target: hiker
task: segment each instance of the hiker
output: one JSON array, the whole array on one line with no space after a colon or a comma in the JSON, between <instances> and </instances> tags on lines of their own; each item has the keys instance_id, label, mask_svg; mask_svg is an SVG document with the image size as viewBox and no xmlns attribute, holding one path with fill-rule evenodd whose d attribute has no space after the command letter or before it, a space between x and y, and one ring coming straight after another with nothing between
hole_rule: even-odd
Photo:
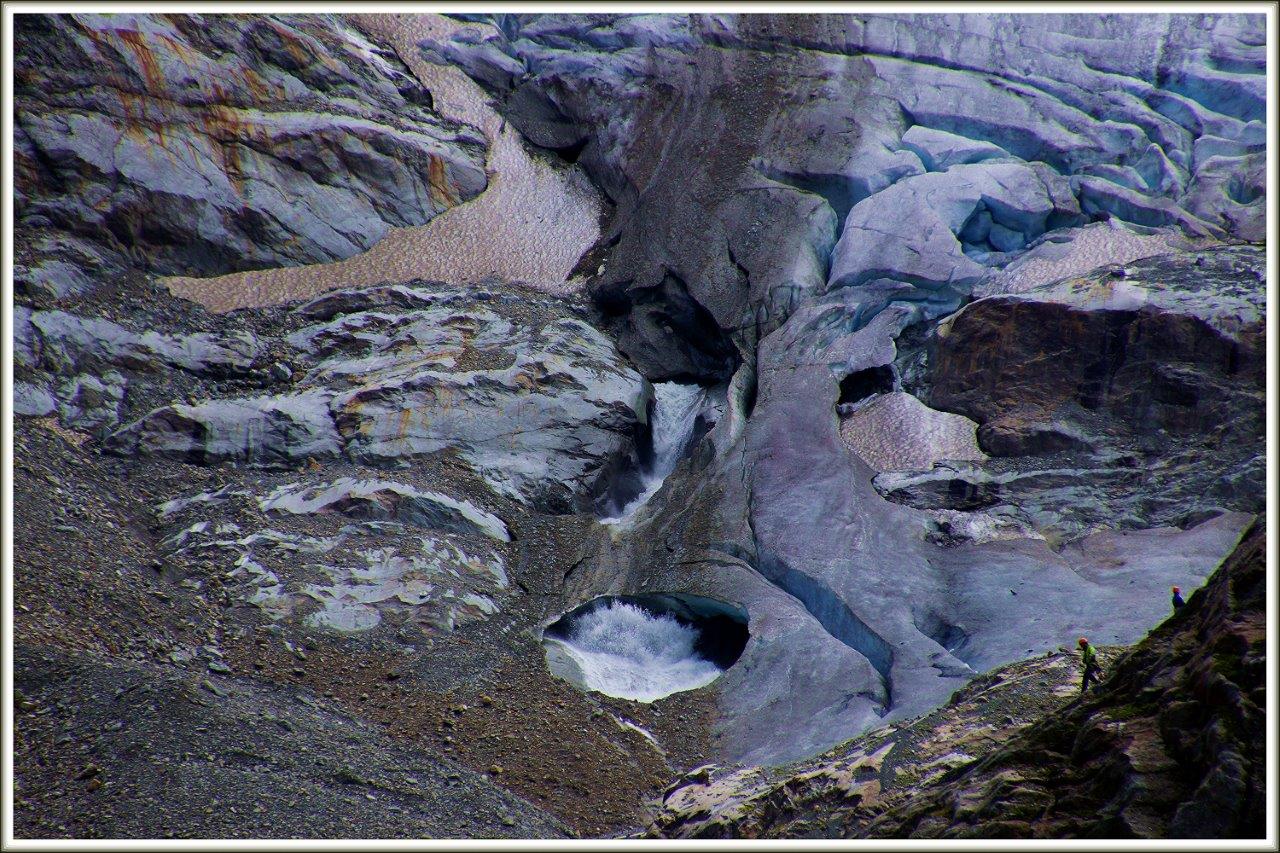
<instances>
[{"instance_id":1,"label":"hiker","mask_svg":"<svg viewBox=\"0 0 1280 853\"><path fill-rule=\"evenodd\" d=\"M1181 609L1186 604L1180 592L1180 588L1177 586L1172 586L1172 605L1175 612Z\"/></svg>"},{"instance_id":2,"label":"hiker","mask_svg":"<svg viewBox=\"0 0 1280 853\"><path fill-rule=\"evenodd\" d=\"M1097 658L1097 653L1085 637L1079 637L1078 644L1081 650L1083 670L1081 686L1081 695L1086 692L1091 682L1099 683L1098 675L1100 668Z\"/></svg>"}]
</instances>

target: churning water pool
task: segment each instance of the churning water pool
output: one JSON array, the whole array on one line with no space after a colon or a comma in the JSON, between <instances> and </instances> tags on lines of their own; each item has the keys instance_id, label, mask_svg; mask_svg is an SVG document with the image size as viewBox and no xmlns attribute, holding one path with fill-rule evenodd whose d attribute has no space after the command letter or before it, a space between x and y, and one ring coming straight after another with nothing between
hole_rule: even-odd
<instances>
[{"instance_id":1,"label":"churning water pool","mask_svg":"<svg viewBox=\"0 0 1280 853\"><path fill-rule=\"evenodd\" d=\"M748 637L745 614L729 605L693 597L653 596L599 598L565 615L544 632L543 642L550 671L582 689L620 698L649 703L677 692L701 688L716 680L740 655Z\"/></svg>"}]
</instances>

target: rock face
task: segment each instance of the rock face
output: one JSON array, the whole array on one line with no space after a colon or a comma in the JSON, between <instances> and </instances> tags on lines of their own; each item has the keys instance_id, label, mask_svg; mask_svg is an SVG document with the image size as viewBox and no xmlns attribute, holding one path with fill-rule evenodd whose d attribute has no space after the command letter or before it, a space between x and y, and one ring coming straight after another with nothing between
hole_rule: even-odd
<instances>
[{"instance_id":1,"label":"rock face","mask_svg":"<svg viewBox=\"0 0 1280 853\"><path fill-rule=\"evenodd\" d=\"M386 44L430 93L433 112L473 129L489 146L484 167L490 181L482 194L421 226L394 229L369 251L343 260L311 268L285 267L225 274L212 281L188 277L168 277L163 283L173 293L217 311L273 305L309 298L326 291L420 278L458 283L481 283L497 279L520 282L547 292L568 293L582 289L582 276L575 270L581 258L598 240L604 209L600 195L580 167L532 148L517 129L501 117L482 88L453 63L431 52L430 46L455 34L460 38L482 38L490 25L410 12L347 15L345 19L380 44Z\"/></svg>"},{"instance_id":2,"label":"rock face","mask_svg":"<svg viewBox=\"0 0 1280 853\"><path fill-rule=\"evenodd\" d=\"M15 396L17 414L36 416L56 413L65 424L79 429L99 431L116 427L121 416L121 406L130 382L128 375L152 375L176 367L194 376L217 377L246 376L262 356L264 348L252 333L243 330L224 335L212 331L169 336L151 330L137 333L104 318L79 316L58 310L39 311L18 304L14 311L14 356L19 379Z\"/></svg>"},{"instance_id":3,"label":"rock face","mask_svg":"<svg viewBox=\"0 0 1280 853\"><path fill-rule=\"evenodd\" d=\"M1111 675L1091 697L1069 712L1049 718L952 779L942 780L867 826L864 834L875 837L1003 836L1008 837L1255 838L1265 835L1263 764L1255 747L1264 725L1265 537L1259 526L1251 531L1211 582L1137 648L1111 666Z\"/></svg>"},{"instance_id":4,"label":"rock face","mask_svg":"<svg viewBox=\"0 0 1280 853\"><path fill-rule=\"evenodd\" d=\"M263 466L345 457L359 463L385 467L445 452L456 453L498 493L561 513L582 504L603 467L628 451L636 422L644 413L646 383L620 359L610 342L586 322L563 313L553 299L416 284L332 293L293 309L296 329L286 337L298 375L288 393L170 405L153 411L110 436L108 446L121 453L156 455L208 465L228 460Z\"/></svg>"},{"instance_id":5,"label":"rock face","mask_svg":"<svg viewBox=\"0 0 1280 853\"><path fill-rule=\"evenodd\" d=\"M419 224L485 189L484 141L432 114L430 97L397 62L337 18L318 16L278 17L110 15L29 15L17 21L15 145L15 218L20 225L47 225L95 238L160 272L201 274L340 259L371 247L393 226Z\"/></svg>"},{"instance_id":6,"label":"rock face","mask_svg":"<svg viewBox=\"0 0 1280 853\"><path fill-rule=\"evenodd\" d=\"M18 34L16 149L16 627L28 687L19 798L30 833L135 833L151 801L176 802L193 834L222 833L222 818L116 778L133 767L167 783L204 741L235 797L290 834L334 830L296 815L299 803L350 815L352 797L272 798L283 776L314 779L285 753L305 746L326 780L362 787L373 832L481 835L475 820L551 835L561 827L493 790L495 782L597 836L636 829L639 805L676 777L661 835L838 833L789 823L788 791L857 808L857 832L945 834L939 815L976 834L1245 834L1255 798L1260 622L1243 613L1257 585L1196 592L1254 522L1262 499L1263 251L1251 245L1264 224L1264 15L484 16L478 27L436 20L409 66L436 65L416 82L376 41L339 18L86 16L24 18ZM548 671L541 643L547 628L601 595L629 601L711 602L745 643L715 681L644 704L580 690ZM1105 648L1139 642L1167 614L1169 585L1193 595L1185 614L1209 649L1178 632L1155 658L1136 652L1113 675L1138 698L1106 723L1075 716L1010 776L965 776L984 739L954 728L915 750L916 719L957 697L972 708L1004 674L1049 682L1022 711L990 695L984 720L1005 742L1032 712L1055 711L1071 660L1053 652L1083 634ZM101 784L57 771L80 746L55 731L80 684L94 700L89 729L127 733L134 717L101 721L97 712L134 693L181 705L186 683L224 702L133 765L95 758ZM537 285L556 288L596 219L574 201L574 227L537 246L538 185L568 190L581 170L610 201L600 240L571 273L591 298L543 293L512 279L512 269L555 270ZM210 295L204 306L274 305L216 315L174 297L156 273L213 273L341 259L360 266L295 267L302 290ZM437 236L462 228L457 281L402 275L410 240L386 270L364 249L389 228L433 218ZM485 186L483 139L433 113L435 97L482 119L491 161L527 169L487 206L459 206ZM891 771L957 785L875 825ZM791 780L778 768L863 734L860 746ZM436 762L410 780L383 771L431 754L453 758L489 784ZM260 738L252 720L288 719L299 739ZM106 740L103 750L150 750L162 731L147 722L145 739ZM510 228L482 229L513 198L528 201ZM1062 769L1080 808L1047 793L1051 770ZM343 712L333 719L280 712L324 699ZM351 720L377 727L342 742L331 733ZM485 257L522 254L491 277ZM408 29L393 29L400 58L409 57ZM369 762L352 767L351 744L369 747ZM478 101L484 84L507 123Z\"/></svg>"},{"instance_id":7,"label":"rock face","mask_svg":"<svg viewBox=\"0 0 1280 853\"><path fill-rule=\"evenodd\" d=\"M458 501L443 494L420 491L410 486L390 481L356 481L350 478L343 478L335 482L306 488L282 487L260 501L260 508L267 513L287 513L297 515L334 513L356 518L374 520L396 519L414 526L439 528L461 533L480 534L501 542L510 542L510 533L502 520L463 501Z\"/></svg>"},{"instance_id":8,"label":"rock face","mask_svg":"<svg viewBox=\"0 0 1280 853\"><path fill-rule=\"evenodd\" d=\"M1208 443L1246 439L1261 433L1263 380L1264 253L1257 248L1243 247L1157 257L1036 288L1020 294L979 300L950 318L934 336L930 353L929 400L936 407L965 414L980 421L979 441L988 452L1004 456L1029 455L1085 445L1121 444L1123 438L1156 432L1174 437L1195 436Z\"/></svg>"},{"instance_id":9,"label":"rock face","mask_svg":"<svg viewBox=\"0 0 1280 853\"><path fill-rule=\"evenodd\" d=\"M712 767L677 780L658 803L646 837L717 838L1260 838L1265 834L1263 763L1255 747L1264 725L1265 537L1255 526L1205 587L1134 649L1112 661L1104 650L1105 680L1082 700L1078 698L1079 663L1075 654L1056 654L1010 666L974 680L943 708L909 724L890 725L783 772L748 767L732 772Z\"/></svg>"},{"instance_id":10,"label":"rock face","mask_svg":"<svg viewBox=\"0 0 1280 853\"><path fill-rule=\"evenodd\" d=\"M1160 256L1008 295L977 300L941 324L928 343L927 364L917 383L931 405L978 420L978 441L992 461L879 478L876 486L895 499L923 508L1015 510L1029 526L1070 536L1094 527L1132 527L1192 523L1224 509L1262 510L1264 409L1263 252L1244 246Z\"/></svg>"},{"instance_id":11,"label":"rock face","mask_svg":"<svg viewBox=\"0 0 1280 853\"><path fill-rule=\"evenodd\" d=\"M1046 509L1074 503L1053 465L1038 480L996 458L991 476L1025 481L1017 500L1030 514L996 512L1001 501L912 499L910 509L879 498L862 452L878 467L919 465L892 482L935 476L962 498L976 491L949 469L927 469L950 454L963 471L1021 439L977 405L956 405L914 383L919 365L899 364L895 339L954 313L972 295L1026 290L1020 276L1063 270L1261 233L1261 186L1247 183L1263 148L1261 17L1148 16L1141 21L1141 48L1124 18L994 17L512 16L497 18L501 36L452 43L446 53L501 98L513 123L552 150L569 146L618 206L591 290L623 349L650 379L731 380L727 415L623 537L601 537L568 581L573 602L598 594L674 590L740 603L751 615L751 640L738 664L720 680L719 755L732 761L781 762L830 745L830 731L857 731L934 706L975 673L1092 631L1108 642L1136 641L1163 609L1163 588L1177 576L1193 587L1235 542L1257 501L1256 382L1225 380L1235 390L1208 400L1204 411L1246 411L1241 451L1182 456L1198 483L1239 480L1224 490L1250 498L1186 502L1167 514L1140 505L1113 522L1124 528L1183 525L1123 535L1099 529L1135 457L1111 450L1094 461L1095 517L1056 519ZM886 417L860 444L840 437L841 388L878 374L918 395L926 424L960 413L978 424L977 448L949 438L945 452ZM977 344L965 392L998 405L1000 366ZM1031 385L1037 359L1071 345L1073 331L1053 325L1018 357ZM1142 357L1132 362L1132 423L1154 393L1175 420L1187 414L1162 391L1141 392ZM1211 349L1221 336L1154 306L1146 323L1176 326ZM1036 426L1022 440L1066 451L1091 446L1073 427L1055 439ZM1098 361L1086 342L1060 366L1087 381ZM1217 389L1235 367L1207 353L1208 375L1189 384ZM1254 275L1244 267L1217 277L1260 294ZM1161 349L1171 389L1187 360ZM1117 397L1104 350L1101 398ZM1108 312L1085 313L1105 344ZM1233 185L1209 153L1233 157ZM1009 322L1010 340L1040 335ZM1213 204L1195 189L1217 181Z\"/></svg>"},{"instance_id":12,"label":"rock face","mask_svg":"<svg viewBox=\"0 0 1280 853\"><path fill-rule=\"evenodd\" d=\"M1137 24L1122 16L925 15L809 16L499 15L499 33L433 46L502 98L507 115L536 144L573 154L619 207L601 253L606 269L592 285L601 306L615 318L624 349L651 378L726 378L735 366L731 341L747 347L778 326L805 297L882 277L907 282L953 310L974 284L1013 261L1047 231L1097 218L1255 240L1263 237L1264 41L1261 16L1148 15ZM707 140L716 140L715 157L704 157Z\"/></svg>"}]
</instances>

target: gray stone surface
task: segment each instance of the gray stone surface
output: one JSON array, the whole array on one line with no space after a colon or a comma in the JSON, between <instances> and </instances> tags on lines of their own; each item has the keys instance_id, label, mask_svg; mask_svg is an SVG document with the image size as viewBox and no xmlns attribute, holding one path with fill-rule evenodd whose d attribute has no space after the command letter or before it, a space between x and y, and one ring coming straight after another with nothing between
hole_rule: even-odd
<instances>
[{"instance_id":1,"label":"gray stone surface","mask_svg":"<svg viewBox=\"0 0 1280 853\"><path fill-rule=\"evenodd\" d=\"M598 255L605 264L591 286L628 352L651 380L687 377L724 381L736 367L733 350L747 352L804 300L828 288L888 275L934 291L944 286L958 295L1011 262L1043 231L1102 217L1194 234L1260 239L1265 221L1261 165L1265 141L1265 39L1259 15L874 15L776 17L743 15L498 15L498 34L432 46L494 91L512 121L536 143L558 150L570 148L621 210ZM965 211L939 216L907 187L914 183L931 198L945 185L946 207ZM822 259L839 238L829 277ZM706 139L718 139L715 157L703 156ZM806 205L805 198L825 204L827 215ZM972 224L968 246L955 235Z\"/></svg>"},{"instance_id":2,"label":"gray stone surface","mask_svg":"<svg viewBox=\"0 0 1280 853\"><path fill-rule=\"evenodd\" d=\"M393 226L416 225L478 193L486 186L483 142L461 127L438 119L430 110L430 95L394 60L337 18L326 16L274 17L119 15L27 15L17 21L15 148L15 217L20 224L48 224L104 242L162 272L202 274L340 259L369 248ZM26 275L64 292L83 285L44 265Z\"/></svg>"},{"instance_id":3,"label":"gray stone surface","mask_svg":"<svg viewBox=\"0 0 1280 853\"><path fill-rule=\"evenodd\" d=\"M22 416L46 416L56 411L57 402L53 395L43 388L26 382L15 381L13 387L13 408L14 414Z\"/></svg>"},{"instance_id":4,"label":"gray stone surface","mask_svg":"<svg viewBox=\"0 0 1280 853\"><path fill-rule=\"evenodd\" d=\"M167 553L174 558L193 553L226 567L222 576L236 605L259 611L271 621L285 620L299 626L344 634L365 633L386 625L392 632L407 628L443 631L495 614L508 584L503 555L491 548L446 533L433 536L415 535L401 523L375 522L343 526L327 535L307 535L278 523L249 533L238 523L198 521L177 529L162 542Z\"/></svg>"},{"instance_id":5,"label":"gray stone surface","mask_svg":"<svg viewBox=\"0 0 1280 853\"><path fill-rule=\"evenodd\" d=\"M1131 643L1167 613L1167 586L1195 590L1262 506L1263 250L1220 243L1258 237L1265 216L1262 16L1133 16L494 16L495 27L431 41L427 56L465 67L544 156L578 161L615 205L600 243L578 264L608 335L591 326L588 306L497 281L465 287L414 281L338 291L291 308L230 315L178 333L160 308L154 332L128 329L120 307L50 261L90 270L92 250L69 243L25 256L14 337L20 410L100 434L118 417L129 422L106 438L112 470L207 480L180 494L168 480L156 490L159 548L214 607L352 649L471 630L486 643L452 645L425 664L434 683L456 685L470 677L456 662L503 666L555 615L602 594L704 595L748 611L752 636L739 661L702 694L684 696L712 728L706 757L736 762L782 763L939 704L978 672L1088 636L1105 643ZM339 21L163 18L88 19L109 30L101 49L121 77L103 98L152 92L152 57L167 88L181 68L195 67L188 110L209 110L213 72L246 66L306 105L301 114L279 112L280 99L222 106L268 117L227 137L254 191L202 208L157 158L166 146L144 120L103 173L95 139L129 107L60 99L18 121L22 227L120 235L90 279L123 260L164 270L182 246L187 270L325 259L363 246L325 242L367 196L439 210L399 160L442 156L460 188L479 160L467 135L433 119L399 67ZM723 414L625 526L581 516L627 460L643 457L650 383L670 379L726 387ZM272 186L309 200L304 214L261 233L221 217L247 199L276 209ZM39 23L28 44L87 45L74 18ZM135 54L123 33L155 29L192 48L181 63L166 42ZM206 142L186 111L157 121L189 147ZM276 165L315 155L315 171L291 184ZM75 190L51 194L43 151ZM141 231L139 210L172 233ZM874 385L860 403L841 398L860 384Z\"/></svg>"},{"instance_id":6,"label":"gray stone surface","mask_svg":"<svg viewBox=\"0 0 1280 853\"><path fill-rule=\"evenodd\" d=\"M294 309L300 320L316 319L285 336L300 374L288 393L247 398L224 398L159 408L118 432L109 442L117 452L155 454L210 464L225 460L264 464L285 464L340 455L359 463L387 467L443 453L455 454L499 493L531 505L565 513L583 504L601 471L612 460L627 453L648 398L647 383L627 365L608 339L550 298L420 284L332 293Z\"/></svg>"},{"instance_id":7,"label":"gray stone surface","mask_svg":"<svg viewBox=\"0 0 1280 853\"><path fill-rule=\"evenodd\" d=\"M108 437L106 447L116 453L152 455L200 464L215 464L226 461L258 465L295 465L309 460L336 457L343 448L329 408L331 392L312 390L290 395L210 400L189 405L175 404L161 408L122 428Z\"/></svg>"},{"instance_id":8,"label":"gray stone surface","mask_svg":"<svg viewBox=\"0 0 1280 853\"><path fill-rule=\"evenodd\" d=\"M253 369L266 347L247 329L223 333L162 334L153 330L137 333L102 317L85 317L57 310L35 310L19 304L14 311L15 366L23 386L17 415L42 415L56 409L63 424L89 433L117 426L132 377L146 376L145 382L165 381L159 374L175 368L197 377L243 377ZM53 409L43 401L53 400Z\"/></svg>"},{"instance_id":9,"label":"gray stone surface","mask_svg":"<svg viewBox=\"0 0 1280 853\"><path fill-rule=\"evenodd\" d=\"M410 525L482 535L501 542L510 542L510 533L501 519L469 503L435 492L423 492L411 486L391 481L342 478L335 481L306 486L298 484L281 487L260 501L259 506L264 512L297 514L334 513L355 518L373 520L397 520Z\"/></svg>"},{"instance_id":10,"label":"gray stone surface","mask_svg":"<svg viewBox=\"0 0 1280 853\"><path fill-rule=\"evenodd\" d=\"M938 704L975 672L1057 647L1083 633L1116 644L1135 641L1167 612L1167 586L1197 587L1231 548L1260 505L1261 483L1242 476L1216 511L1178 515L1182 528L1107 530L1173 523L1157 510L1163 486L1146 482L1137 493L1155 500L1094 524L1003 514L988 501L972 505L922 501L919 509L887 502L873 487L874 472L840 438L836 408L840 380L851 373L895 362L894 336L927 315L905 287L845 287L801 307L759 347L757 400L736 441L717 444L717 429L652 500L627 539L603 538L571 580L575 596L663 589L696 592L747 607L752 639L739 662L717 682L721 713L717 754L735 761L773 763L810 753L884 720L910 716ZM1261 257L1257 249L1226 249L1201 256L1188 253L1129 265L1134 291L1150 282L1152 309L1173 322L1175 308L1244 319L1238 326L1248 336L1261 292L1248 259ZM1001 370L989 337L972 337L973 369L956 387L966 387L973 400L999 399ZM1177 471L1205 482L1233 482L1236 448L1225 454L1207 447L1180 460ZM1042 478L1017 495L1013 507L1072 507L1090 494L1083 486L1063 492L1061 482ZM1036 338L1085 353L1103 352L1071 337L1075 326L997 320L1020 342ZM1240 377L1225 385L1244 407L1237 422L1256 436L1250 345L1240 340ZM1030 384L1012 397L1033 401L1044 358L1023 349L1014 359ZM1204 354L1206 372L1227 368L1204 347L1219 334L1201 321L1205 344L1176 346ZM1113 483L1128 476L1124 460L1113 454L1093 461ZM953 466L914 476L947 485L955 497ZM1117 401L1147 386L1136 381L1113 385ZM939 338L960 342L955 318L941 324ZM1149 371L1151 363L1135 348L1130 370ZM1065 283L1043 288L1061 299L1074 290ZM1188 421L1188 434L1213 444L1213 439ZM804 649L800 659L779 660L785 649ZM1089 304L1111 305L1105 288ZM1122 483L1116 493L1133 495L1134 483ZM1112 280L1107 268L1090 280ZM1186 275L1188 294L1173 271ZM1115 414L1100 423L1123 424Z\"/></svg>"},{"instance_id":11,"label":"gray stone surface","mask_svg":"<svg viewBox=\"0 0 1280 853\"><path fill-rule=\"evenodd\" d=\"M30 338L30 352L39 354L31 364L56 373L64 373L70 370L108 366L144 371L175 367L194 372L244 372L252 366L264 348L251 332L239 331L227 334L201 333L177 336L148 331L137 333L102 318L82 317L56 310L48 311L23 312L20 322L29 323L34 332L22 332L23 339Z\"/></svg>"},{"instance_id":12,"label":"gray stone surface","mask_svg":"<svg viewBox=\"0 0 1280 853\"><path fill-rule=\"evenodd\" d=\"M125 396L126 382L123 376L116 370L104 372L100 377L89 374L81 374L65 380L56 387L59 417L62 423L71 428L95 432L98 428L115 426L120 416L120 408Z\"/></svg>"},{"instance_id":13,"label":"gray stone surface","mask_svg":"<svg viewBox=\"0 0 1280 853\"><path fill-rule=\"evenodd\" d=\"M935 406L978 420L978 441L993 459L904 476L882 475L875 483L890 498L926 509L990 510L1053 538L1074 537L1095 529L1192 524L1227 510L1262 511L1264 476L1264 252L1252 246L1162 255L974 302L940 324L930 343L926 372L918 378L918 391Z\"/></svg>"}]
</instances>

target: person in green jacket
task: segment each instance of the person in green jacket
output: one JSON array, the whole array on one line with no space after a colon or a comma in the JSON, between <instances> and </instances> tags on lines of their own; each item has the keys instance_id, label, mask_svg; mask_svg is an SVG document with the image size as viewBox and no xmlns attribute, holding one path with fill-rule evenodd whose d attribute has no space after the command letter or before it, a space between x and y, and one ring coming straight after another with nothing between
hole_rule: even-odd
<instances>
[{"instance_id":1,"label":"person in green jacket","mask_svg":"<svg viewBox=\"0 0 1280 853\"><path fill-rule=\"evenodd\" d=\"M1098 673L1101 672L1096 651L1085 637L1079 637L1078 644L1081 650L1081 660L1083 667L1083 672L1081 686L1081 695L1085 693L1089 687L1090 683L1099 683Z\"/></svg>"}]
</instances>

